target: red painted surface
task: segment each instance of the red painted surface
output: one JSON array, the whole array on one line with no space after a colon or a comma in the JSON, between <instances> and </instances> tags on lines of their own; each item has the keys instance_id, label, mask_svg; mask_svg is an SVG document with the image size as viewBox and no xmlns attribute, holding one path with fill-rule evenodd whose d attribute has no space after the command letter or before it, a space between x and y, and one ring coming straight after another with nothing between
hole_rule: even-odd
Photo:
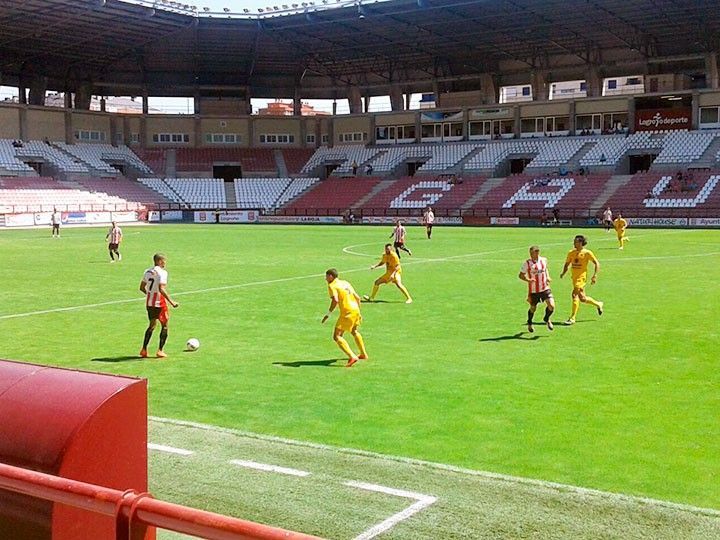
<instances>
[{"instance_id":1,"label":"red painted surface","mask_svg":"<svg viewBox=\"0 0 720 540\"><path fill-rule=\"evenodd\" d=\"M5 361L0 361L0 462L11 465L121 490L132 489L142 492L147 490L147 383L143 380ZM0 491L0 538L10 538L67 540L81 538L111 538L115 529L114 519L97 514L89 514L64 504L53 504L36 498ZM149 540L156 536L150 529L144 537Z\"/></svg>"}]
</instances>

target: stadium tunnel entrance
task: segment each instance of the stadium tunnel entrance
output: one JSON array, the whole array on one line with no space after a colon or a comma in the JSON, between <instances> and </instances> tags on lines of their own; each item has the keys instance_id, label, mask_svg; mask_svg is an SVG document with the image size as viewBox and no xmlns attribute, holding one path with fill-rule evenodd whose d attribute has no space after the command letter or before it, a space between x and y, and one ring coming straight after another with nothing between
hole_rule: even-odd
<instances>
[{"instance_id":1,"label":"stadium tunnel entrance","mask_svg":"<svg viewBox=\"0 0 720 540\"><path fill-rule=\"evenodd\" d=\"M213 177L223 179L224 182L228 182L233 183L235 178L242 178L242 167L239 165L221 165L219 166L213 166Z\"/></svg>"}]
</instances>

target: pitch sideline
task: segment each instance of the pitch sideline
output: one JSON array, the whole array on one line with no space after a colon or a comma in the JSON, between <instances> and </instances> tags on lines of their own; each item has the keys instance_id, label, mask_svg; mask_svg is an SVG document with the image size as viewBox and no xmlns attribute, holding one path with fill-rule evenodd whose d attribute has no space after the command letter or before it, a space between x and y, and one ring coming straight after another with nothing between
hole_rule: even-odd
<instances>
[{"instance_id":1,"label":"pitch sideline","mask_svg":"<svg viewBox=\"0 0 720 540\"><path fill-rule=\"evenodd\" d=\"M344 447L335 446L227 428L183 420L149 416L148 419L159 423L182 427L186 427L233 435L261 441L277 443L282 445L321 450L337 454L344 454L386 460L406 464L426 467L437 470L499 481L505 483L540 487L553 491L595 497L613 502L622 502L648 505L720 519L720 510L644 497L622 494L560 483L472 469L418 459Z\"/></svg>"}]
</instances>

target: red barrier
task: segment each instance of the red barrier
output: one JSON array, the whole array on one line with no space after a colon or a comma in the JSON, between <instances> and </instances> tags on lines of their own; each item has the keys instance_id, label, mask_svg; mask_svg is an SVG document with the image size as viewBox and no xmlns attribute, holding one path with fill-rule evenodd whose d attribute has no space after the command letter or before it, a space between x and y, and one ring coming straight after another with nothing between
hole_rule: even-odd
<instances>
[{"instance_id":1,"label":"red barrier","mask_svg":"<svg viewBox=\"0 0 720 540\"><path fill-rule=\"evenodd\" d=\"M0 462L71 479L119 489L131 488L141 492L147 490L147 383L143 380L34 365L0 360ZM17 494L0 491L0 538L71 540L82 538L106 538L116 530L113 519L97 514L89 515L65 504L56 504ZM155 539L154 530L149 530L138 538Z\"/></svg>"},{"instance_id":2,"label":"red barrier","mask_svg":"<svg viewBox=\"0 0 720 540\"><path fill-rule=\"evenodd\" d=\"M137 532L149 526L157 527L212 540L321 540L316 537L182 506L153 499L149 494L132 491L121 491L6 465L0 463L0 489L5 489L33 497L50 500L90 512L115 517L118 526L114 534L105 536L79 537L100 540L113 538L126 540L138 538Z\"/></svg>"}]
</instances>

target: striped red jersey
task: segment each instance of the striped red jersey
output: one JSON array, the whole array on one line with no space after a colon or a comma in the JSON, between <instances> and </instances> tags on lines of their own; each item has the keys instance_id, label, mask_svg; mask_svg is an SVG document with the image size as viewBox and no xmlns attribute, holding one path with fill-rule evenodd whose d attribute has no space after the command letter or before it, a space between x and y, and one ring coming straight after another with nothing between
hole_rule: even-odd
<instances>
[{"instance_id":1,"label":"striped red jersey","mask_svg":"<svg viewBox=\"0 0 720 540\"><path fill-rule=\"evenodd\" d=\"M162 285L166 285L168 280L168 272L164 269L158 266L156 266L145 271L143 278L143 282L145 283L146 297L146 307L163 307L166 305L165 298L162 296L160 286Z\"/></svg>"},{"instance_id":2,"label":"striped red jersey","mask_svg":"<svg viewBox=\"0 0 720 540\"><path fill-rule=\"evenodd\" d=\"M547 264L547 259L544 257L538 257L538 261L534 261L531 259L527 259L522 266L520 272L526 275L529 280L528 285L530 293L539 293L549 289L549 274Z\"/></svg>"},{"instance_id":3,"label":"striped red jersey","mask_svg":"<svg viewBox=\"0 0 720 540\"><path fill-rule=\"evenodd\" d=\"M110 229L108 233L107 238L109 239L109 243L114 244L119 244L122 238L122 230L117 226Z\"/></svg>"},{"instance_id":4,"label":"striped red jersey","mask_svg":"<svg viewBox=\"0 0 720 540\"><path fill-rule=\"evenodd\" d=\"M406 231L404 227L401 225L399 225L395 227L394 232L394 241L397 243L404 243Z\"/></svg>"}]
</instances>

